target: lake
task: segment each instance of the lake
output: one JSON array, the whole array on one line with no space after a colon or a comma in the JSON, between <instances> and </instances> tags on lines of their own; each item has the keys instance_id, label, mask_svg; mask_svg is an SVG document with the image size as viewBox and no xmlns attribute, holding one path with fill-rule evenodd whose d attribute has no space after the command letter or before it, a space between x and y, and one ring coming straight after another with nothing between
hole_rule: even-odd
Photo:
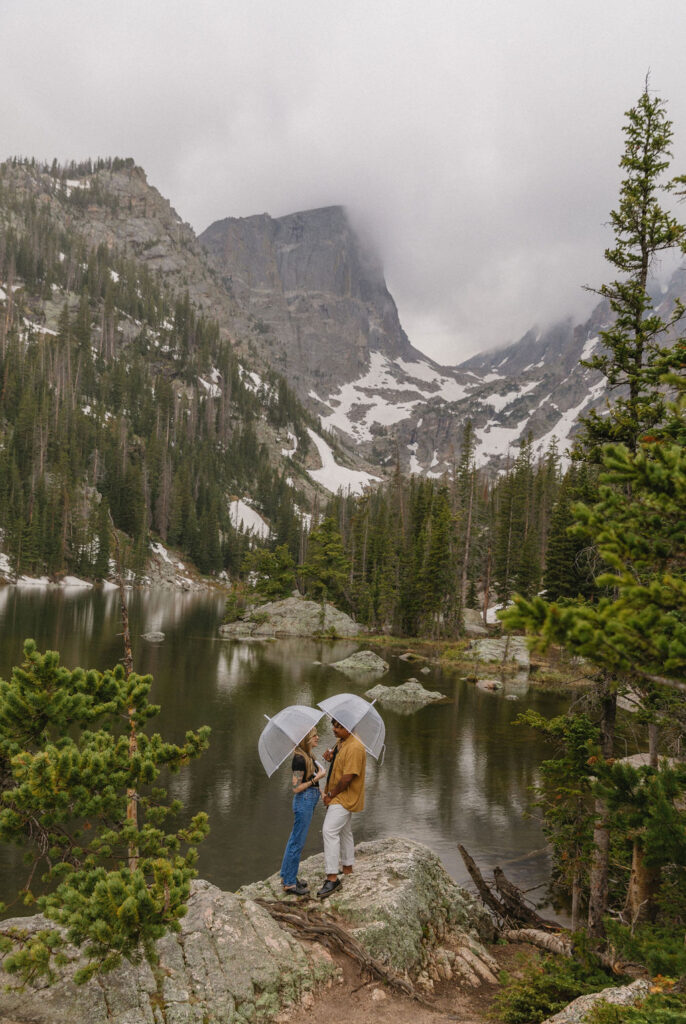
<instances>
[{"instance_id":1,"label":"lake","mask_svg":"<svg viewBox=\"0 0 686 1024\"><path fill-rule=\"evenodd\" d=\"M192 811L205 810L210 815L211 837L200 846L199 874L227 891L278 870L291 822L290 774L287 764L268 780L257 756L257 741L267 715L293 703L311 704L340 691L363 692L368 686L353 684L329 665L364 646L364 642L287 639L269 643L238 643L220 639L217 632L223 614L223 597L215 594L141 590L128 592L135 670L155 675L151 698L163 708L151 725L167 739L181 742L185 731L207 723L212 729L211 750L172 780L168 789ZM401 647L373 648L392 666L382 681L390 686L416 675L427 687L447 694L451 703L431 706L407 716L379 708L385 721L387 751L382 766L368 758L366 810L353 820L357 841L399 834L426 843L439 855L450 874L461 883L469 880L456 846L462 842L484 871L500 864L514 882L526 889L547 883L549 863L540 826L526 814L539 763L550 751L531 729L512 726L519 712L530 706L547 716L561 713L567 704L561 697L531 690L517 701L477 689L454 673L431 665L430 675L420 675L421 664L400 662ZM23 639L31 636L41 649L59 650L63 665L105 670L123 657L118 595L115 590L0 586L0 677L8 679L12 665L21 662ZM20 876L21 853L0 847L0 897L5 899ZM304 855L320 851L322 812L316 811ZM144 641L140 634L153 630L165 632L163 644ZM321 751L333 740L331 729L323 721Z\"/></svg>"}]
</instances>

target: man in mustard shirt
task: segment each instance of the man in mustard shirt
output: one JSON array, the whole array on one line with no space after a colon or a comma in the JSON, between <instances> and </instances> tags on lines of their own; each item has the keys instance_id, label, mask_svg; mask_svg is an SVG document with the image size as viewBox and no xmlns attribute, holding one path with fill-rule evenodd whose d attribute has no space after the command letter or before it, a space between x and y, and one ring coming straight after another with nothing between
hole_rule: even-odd
<instances>
[{"instance_id":1,"label":"man in mustard shirt","mask_svg":"<svg viewBox=\"0 0 686 1024\"><path fill-rule=\"evenodd\" d=\"M332 720L332 729L338 740L333 749L325 751L323 755L330 765L323 802L327 809L322 832L323 836L326 879L316 894L322 899L329 897L341 884L338 874L340 864L344 875L352 873L354 861L354 842L352 830L352 814L362 811L364 807L364 785L366 762L366 752L362 743L350 732L336 720Z\"/></svg>"}]
</instances>

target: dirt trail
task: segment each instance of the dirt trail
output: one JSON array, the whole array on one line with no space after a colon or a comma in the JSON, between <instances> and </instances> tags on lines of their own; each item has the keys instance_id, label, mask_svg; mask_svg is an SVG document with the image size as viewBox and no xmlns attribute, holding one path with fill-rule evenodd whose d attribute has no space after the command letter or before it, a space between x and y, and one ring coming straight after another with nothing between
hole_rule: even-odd
<instances>
[{"instance_id":1,"label":"dirt trail","mask_svg":"<svg viewBox=\"0 0 686 1024\"><path fill-rule=\"evenodd\" d=\"M343 981L315 996L310 1006L298 1010L297 1019L308 1024L370 1024L442 1024L446 1022L459 1022L463 1024L494 1024L490 1014L492 1003L501 986L484 984L477 989L460 987L453 982L439 982L427 997L434 1003L433 1009L407 998L393 994L380 983L369 983L348 957L335 955L335 959L343 971ZM489 946L489 951L503 970L516 970L518 954L537 955L531 947L523 945Z\"/></svg>"}]
</instances>

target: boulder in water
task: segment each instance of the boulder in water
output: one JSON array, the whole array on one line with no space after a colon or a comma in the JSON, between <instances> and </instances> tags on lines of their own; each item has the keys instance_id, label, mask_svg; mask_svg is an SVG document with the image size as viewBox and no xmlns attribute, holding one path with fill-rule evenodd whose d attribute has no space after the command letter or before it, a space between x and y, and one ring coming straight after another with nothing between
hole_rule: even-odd
<instances>
[{"instance_id":1,"label":"boulder in water","mask_svg":"<svg viewBox=\"0 0 686 1024\"><path fill-rule=\"evenodd\" d=\"M353 637L365 632L364 628L345 613L330 605L292 597L273 602L249 609L241 620L219 626L219 633L229 639L242 639L249 636L257 637L280 636L314 636Z\"/></svg>"},{"instance_id":2,"label":"boulder in water","mask_svg":"<svg viewBox=\"0 0 686 1024\"><path fill-rule=\"evenodd\" d=\"M342 660L332 663L331 667L351 678L364 677L373 679L382 677L389 669L388 663L371 651L359 651Z\"/></svg>"},{"instance_id":3,"label":"boulder in water","mask_svg":"<svg viewBox=\"0 0 686 1024\"><path fill-rule=\"evenodd\" d=\"M447 700L446 695L437 691L427 691L417 679L412 678L397 686L386 686L379 684L366 692L365 696L380 703L403 710L407 709L416 710L428 704Z\"/></svg>"}]
</instances>

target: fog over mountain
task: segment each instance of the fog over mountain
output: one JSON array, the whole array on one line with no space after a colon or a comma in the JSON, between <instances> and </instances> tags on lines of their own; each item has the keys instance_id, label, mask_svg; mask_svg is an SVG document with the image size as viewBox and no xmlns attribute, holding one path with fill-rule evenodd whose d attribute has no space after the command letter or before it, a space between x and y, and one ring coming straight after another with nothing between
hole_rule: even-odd
<instances>
[{"instance_id":1,"label":"fog over mountain","mask_svg":"<svg viewBox=\"0 0 686 1024\"><path fill-rule=\"evenodd\" d=\"M114 154L131 155L198 233L218 219L264 213L279 217L303 210L342 204L372 238L410 341L441 363L454 364L487 347L515 340L531 327L569 315L580 322L594 304L580 286L605 279L602 252L609 240L607 220L616 198L623 112L637 99L649 68L652 87L667 100L675 125L674 170L686 170L686 76L681 50L686 31L686 7L668 0L546 3L538 0L451 3L445 0L337 4L306 0L286 5L270 0L201 3L66 0L53 6L33 0L5 0L2 6L3 71L2 153L65 159Z\"/></svg>"}]
</instances>

